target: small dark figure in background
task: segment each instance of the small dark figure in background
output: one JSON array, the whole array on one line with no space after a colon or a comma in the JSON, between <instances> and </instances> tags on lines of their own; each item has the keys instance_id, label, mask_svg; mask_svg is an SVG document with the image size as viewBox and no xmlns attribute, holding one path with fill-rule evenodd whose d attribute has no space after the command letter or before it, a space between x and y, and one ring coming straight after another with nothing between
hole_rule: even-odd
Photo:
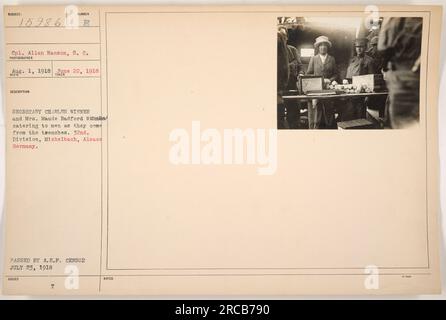
<instances>
[{"instance_id":1,"label":"small dark figure in background","mask_svg":"<svg viewBox=\"0 0 446 320\"><path fill-rule=\"evenodd\" d=\"M419 119L419 109L420 67L422 24L422 18L412 17L404 17L400 18L390 18L384 19L379 35L378 42L378 50L383 54L384 74L389 92L389 109L390 123L393 128L403 128L418 123Z\"/></svg>"}]
</instances>

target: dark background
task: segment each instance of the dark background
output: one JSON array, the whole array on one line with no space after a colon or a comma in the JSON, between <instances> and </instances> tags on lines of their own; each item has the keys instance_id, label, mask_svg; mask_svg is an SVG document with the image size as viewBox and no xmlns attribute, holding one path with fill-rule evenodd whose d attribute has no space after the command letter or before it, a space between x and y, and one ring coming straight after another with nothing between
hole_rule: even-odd
<instances>
[{"instance_id":1,"label":"dark background","mask_svg":"<svg viewBox=\"0 0 446 320\"><path fill-rule=\"evenodd\" d=\"M288 32L288 44L289 44L297 48L300 53L300 48L314 48L315 39L319 36L323 35L328 37L332 44L332 46L328 51L330 55L334 56L339 70L340 80L344 79L349 62L354 53L353 43L356 37L356 28L341 27L321 25L316 22L305 22L297 27L291 26L287 26ZM357 37L371 37L368 30L361 28ZM301 57L304 69L306 72L310 58Z\"/></svg>"}]
</instances>

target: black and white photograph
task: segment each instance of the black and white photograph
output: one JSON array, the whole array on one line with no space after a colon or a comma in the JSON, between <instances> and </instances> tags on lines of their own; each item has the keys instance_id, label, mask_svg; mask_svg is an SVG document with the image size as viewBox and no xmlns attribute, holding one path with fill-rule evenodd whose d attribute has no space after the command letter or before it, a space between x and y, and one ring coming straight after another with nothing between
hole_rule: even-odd
<instances>
[{"instance_id":1,"label":"black and white photograph","mask_svg":"<svg viewBox=\"0 0 446 320\"><path fill-rule=\"evenodd\" d=\"M143 311L153 319L286 319L299 317L303 309L292 300L417 300L446 298L446 215L446 141L446 76L445 5L344 3L317 0L305 3L279 1L268 4L251 1L220 4L209 2L164 4L140 0L128 5L116 1L46 4L39 0L29 0L23 5L11 0L4 0L0 37L3 110L0 116L0 229L0 300L63 300L152 299L157 302ZM359 306L369 314L376 308Z\"/></svg>"},{"instance_id":2,"label":"black and white photograph","mask_svg":"<svg viewBox=\"0 0 446 320\"><path fill-rule=\"evenodd\" d=\"M397 129L408 128L418 125L420 116L420 77L423 19L419 17L378 17L374 19L359 17L277 17L277 129Z\"/></svg>"}]
</instances>

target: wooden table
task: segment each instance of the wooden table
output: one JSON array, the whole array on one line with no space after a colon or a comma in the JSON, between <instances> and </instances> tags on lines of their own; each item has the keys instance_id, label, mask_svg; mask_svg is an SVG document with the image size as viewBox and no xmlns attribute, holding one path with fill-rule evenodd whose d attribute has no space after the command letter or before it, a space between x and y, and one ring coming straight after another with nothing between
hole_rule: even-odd
<instances>
[{"instance_id":1,"label":"wooden table","mask_svg":"<svg viewBox=\"0 0 446 320\"><path fill-rule=\"evenodd\" d=\"M366 98L366 97L381 96L387 96L389 92L375 92L373 93L362 93L342 94L322 95L320 96L308 95L288 94L281 97L285 100L310 101L314 99L320 100L333 99L347 99L363 97Z\"/></svg>"},{"instance_id":2,"label":"wooden table","mask_svg":"<svg viewBox=\"0 0 446 320\"><path fill-rule=\"evenodd\" d=\"M304 95L299 95L297 91L293 92L294 91L288 91L282 97L285 101L289 101L296 105L299 109L306 109L308 104L299 103L302 102L316 100L336 100L343 101L356 98L379 97L386 97L388 94L388 92L359 93L355 93L347 94L348 93L340 94L324 95L320 96ZM366 116L365 114L360 118L365 118ZM338 107L342 108L342 106L338 104L337 108ZM283 119L287 118L284 114Z\"/></svg>"}]
</instances>

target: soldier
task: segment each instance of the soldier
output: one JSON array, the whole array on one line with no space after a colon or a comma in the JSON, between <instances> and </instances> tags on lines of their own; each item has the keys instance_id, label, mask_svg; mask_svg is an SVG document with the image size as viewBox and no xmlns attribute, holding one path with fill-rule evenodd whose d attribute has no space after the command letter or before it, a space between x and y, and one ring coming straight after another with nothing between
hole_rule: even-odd
<instances>
[{"instance_id":1,"label":"soldier","mask_svg":"<svg viewBox=\"0 0 446 320\"><path fill-rule=\"evenodd\" d=\"M279 32L277 32L277 129L283 129L288 127L285 116L285 105L282 96L287 87L289 79L289 69L288 56L285 37Z\"/></svg>"},{"instance_id":2,"label":"soldier","mask_svg":"<svg viewBox=\"0 0 446 320\"><path fill-rule=\"evenodd\" d=\"M396 18L388 18L384 20L380 32L378 42L378 50L383 54L384 74L389 92L389 113L391 126L394 128L404 128L418 123L419 119L419 103L420 75L419 71L420 65L422 28L423 19L416 17L401 17Z\"/></svg>"},{"instance_id":3,"label":"soldier","mask_svg":"<svg viewBox=\"0 0 446 320\"><path fill-rule=\"evenodd\" d=\"M375 65L373 59L367 55L365 53L367 43L367 39L363 38L357 38L354 42L355 55L351 59L347 71L346 78L351 78L355 76L375 73ZM346 121L366 117L366 106L364 98L354 98L346 102L344 106L340 110L340 117L342 121Z\"/></svg>"},{"instance_id":4,"label":"soldier","mask_svg":"<svg viewBox=\"0 0 446 320\"><path fill-rule=\"evenodd\" d=\"M351 59L347 71L346 78L352 78L352 76L368 74L372 74L375 73L375 67L373 59L365 53L367 41L368 40L364 38L360 38L355 40L354 45L355 51L355 55Z\"/></svg>"},{"instance_id":5,"label":"soldier","mask_svg":"<svg viewBox=\"0 0 446 320\"><path fill-rule=\"evenodd\" d=\"M297 49L293 46L287 44L286 47L287 47L288 63L290 73L288 82L287 86L287 90L297 90L297 83L298 75L303 74L303 66L300 55ZM286 111L287 113L286 118L290 129L295 129L299 127L300 112L296 101L288 100L285 103ZM286 44L288 40L288 32L286 28L282 26L278 29L284 39Z\"/></svg>"}]
</instances>

